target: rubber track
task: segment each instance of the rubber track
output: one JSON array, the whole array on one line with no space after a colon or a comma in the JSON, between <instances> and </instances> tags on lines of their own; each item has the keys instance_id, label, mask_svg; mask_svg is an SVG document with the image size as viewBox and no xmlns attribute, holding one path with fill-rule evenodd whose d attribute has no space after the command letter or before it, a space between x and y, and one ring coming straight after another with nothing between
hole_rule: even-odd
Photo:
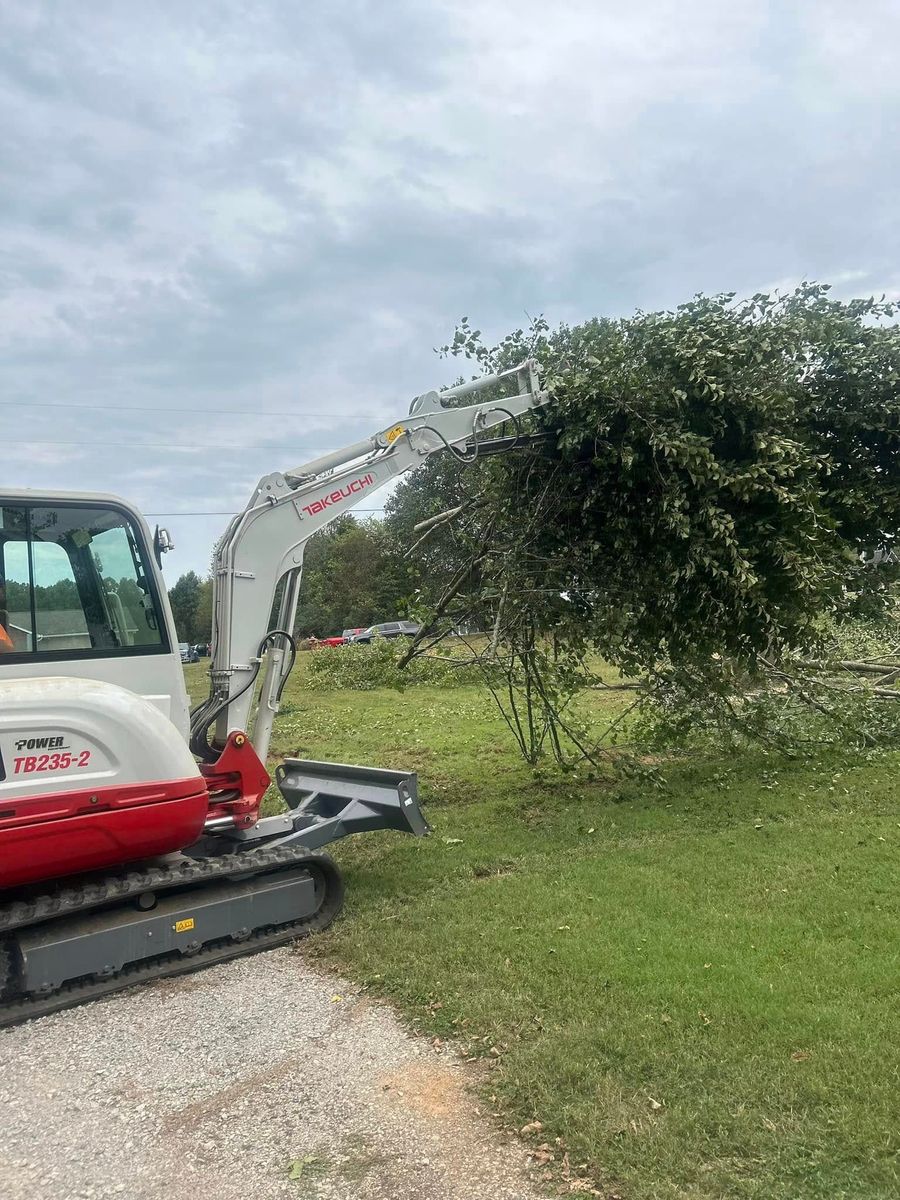
<instances>
[{"instance_id":1,"label":"rubber track","mask_svg":"<svg viewBox=\"0 0 900 1200\"><path fill-rule=\"evenodd\" d=\"M227 856L227 860L199 860L111 877L86 886L62 889L57 893L10 905L0 915L11 919L11 910L16 910L15 924L0 924L3 932L134 897L146 891L175 890L190 884L208 883L238 875L262 874L307 864L324 874L326 891L322 905L313 915L284 925L260 929L238 942L226 938L211 942L190 957L174 951L158 958L133 963L106 980L88 979L70 981L49 995L10 999L0 1005L0 1028L73 1007L145 982L194 972L204 967L280 945L326 928L339 913L343 902L343 882L337 867L328 855L298 847L285 847ZM234 860L244 860L243 870Z\"/></svg>"},{"instance_id":2,"label":"rubber track","mask_svg":"<svg viewBox=\"0 0 900 1200\"><path fill-rule=\"evenodd\" d=\"M262 848L251 852L199 859L185 858L173 863L103 876L74 885L64 885L46 894L0 906L0 934L58 918L84 912L137 897L144 892L165 892L221 880L237 875L263 873L304 863L332 865L333 861L328 855L296 845L287 847Z\"/></svg>"}]
</instances>

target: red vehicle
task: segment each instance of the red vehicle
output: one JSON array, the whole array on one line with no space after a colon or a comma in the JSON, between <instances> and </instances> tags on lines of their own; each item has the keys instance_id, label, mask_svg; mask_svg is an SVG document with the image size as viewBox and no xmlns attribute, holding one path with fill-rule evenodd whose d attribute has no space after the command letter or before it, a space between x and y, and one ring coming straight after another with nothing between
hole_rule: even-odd
<instances>
[{"instance_id":1,"label":"red vehicle","mask_svg":"<svg viewBox=\"0 0 900 1200\"><path fill-rule=\"evenodd\" d=\"M356 627L358 628L345 629L341 635L335 635L321 639L313 637L309 639L311 644L311 648L318 648L324 646L331 647L335 647L347 644L352 641L355 635L362 633L366 631L366 627Z\"/></svg>"}]
</instances>

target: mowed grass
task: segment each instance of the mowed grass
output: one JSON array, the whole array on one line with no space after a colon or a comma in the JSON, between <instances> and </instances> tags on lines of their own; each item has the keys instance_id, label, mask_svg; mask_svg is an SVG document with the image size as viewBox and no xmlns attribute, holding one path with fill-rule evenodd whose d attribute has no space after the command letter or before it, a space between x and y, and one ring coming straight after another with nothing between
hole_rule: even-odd
<instances>
[{"instance_id":1,"label":"mowed grass","mask_svg":"<svg viewBox=\"0 0 900 1200\"><path fill-rule=\"evenodd\" d=\"M412 688L404 693L305 692L301 660L276 728L274 752L416 769L433 836L425 841L379 833L334 846L348 881L346 915L318 943L320 952L400 1006L423 1031L459 1040L492 1063L488 1093L505 1123L544 1122L543 1139L563 1138L572 1166L584 1163L601 1186L630 1200L715 1197L881 1200L900 1194L900 906L897 893L900 840L899 755L849 765L832 760L791 766L765 758L671 766L662 793L641 784L541 782L520 762L491 701L475 688ZM194 691L202 689L202 671L188 669ZM614 712L620 695L596 700Z\"/></svg>"}]
</instances>

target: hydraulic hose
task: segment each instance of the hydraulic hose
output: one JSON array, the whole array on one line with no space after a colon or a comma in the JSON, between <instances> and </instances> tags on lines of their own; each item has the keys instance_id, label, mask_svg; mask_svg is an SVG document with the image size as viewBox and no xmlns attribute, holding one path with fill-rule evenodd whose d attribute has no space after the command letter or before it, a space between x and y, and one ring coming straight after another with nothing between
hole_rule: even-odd
<instances>
[{"instance_id":1,"label":"hydraulic hose","mask_svg":"<svg viewBox=\"0 0 900 1200\"><path fill-rule=\"evenodd\" d=\"M291 634L281 629L272 629L264 636L259 645L253 672L249 679L239 691L225 698L210 709L214 702L212 695L192 713L191 734L189 744L192 753L203 761L209 763L215 762L220 752L210 745L208 739L209 730L220 714L234 701L254 686L258 677L263 655L273 638L282 637L287 641L290 651L290 662L287 670L283 672L276 697L280 701L286 683L295 663L297 650L295 640Z\"/></svg>"}]
</instances>

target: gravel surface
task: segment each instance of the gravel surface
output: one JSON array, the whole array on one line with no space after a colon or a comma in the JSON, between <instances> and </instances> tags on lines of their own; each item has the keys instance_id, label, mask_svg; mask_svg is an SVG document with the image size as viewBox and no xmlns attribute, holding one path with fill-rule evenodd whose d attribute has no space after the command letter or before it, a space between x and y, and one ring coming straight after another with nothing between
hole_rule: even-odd
<instances>
[{"instance_id":1,"label":"gravel surface","mask_svg":"<svg viewBox=\"0 0 900 1200\"><path fill-rule=\"evenodd\" d=\"M146 985L112 998L0 1032L0 1196L7 1200L367 1200L529 1200L542 1194L529 1178L525 1148L514 1139L505 1139L473 1110L476 1102L465 1087L467 1069L457 1058L405 1033L388 1008L373 1003L344 980L312 968L289 947L223 965L181 979Z\"/></svg>"}]
</instances>

